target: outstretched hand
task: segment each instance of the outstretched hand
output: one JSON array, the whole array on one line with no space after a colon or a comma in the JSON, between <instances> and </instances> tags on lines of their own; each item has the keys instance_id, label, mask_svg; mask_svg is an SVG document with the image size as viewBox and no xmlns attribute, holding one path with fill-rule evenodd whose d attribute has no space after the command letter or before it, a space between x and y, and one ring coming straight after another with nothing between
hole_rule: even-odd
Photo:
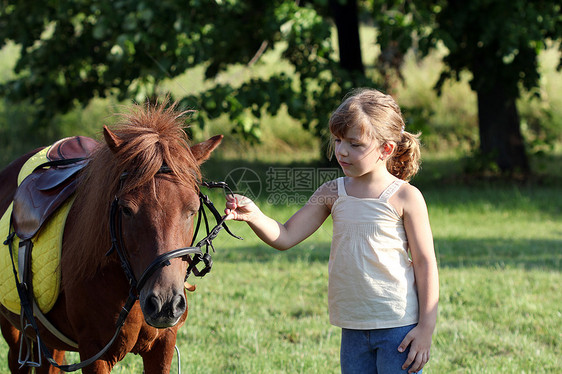
<instances>
[{"instance_id":1,"label":"outstretched hand","mask_svg":"<svg viewBox=\"0 0 562 374\"><path fill-rule=\"evenodd\" d=\"M421 370L429 360L430 356L430 352L432 331L427 331L422 327L418 325L409 332L403 340L398 348L398 352L404 352L409 345L410 348L408 356L402 367L403 370L409 369L408 373L416 373Z\"/></svg>"},{"instance_id":2,"label":"outstretched hand","mask_svg":"<svg viewBox=\"0 0 562 374\"><path fill-rule=\"evenodd\" d=\"M227 195L226 198L225 219L228 220L249 221L251 214L259 210L253 201L247 197L237 194L232 195Z\"/></svg>"}]
</instances>

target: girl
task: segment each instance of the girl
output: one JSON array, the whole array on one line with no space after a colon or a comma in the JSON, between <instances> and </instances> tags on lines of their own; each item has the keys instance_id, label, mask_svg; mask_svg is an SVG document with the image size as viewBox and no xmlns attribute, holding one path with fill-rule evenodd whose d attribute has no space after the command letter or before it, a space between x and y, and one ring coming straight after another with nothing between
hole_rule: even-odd
<instances>
[{"instance_id":1,"label":"girl","mask_svg":"<svg viewBox=\"0 0 562 374\"><path fill-rule=\"evenodd\" d=\"M404 131L404 121L399 107L391 97L373 89L362 89L352 93L334 112L329 123L335 155L346 176L321 185L305 205L284 224L265 216L250 199L239 195L227 198L226 209L227 219L246 221L255 233L267 244L279 250L289 249L314 233L331 213L333 218L333 236L329 264L329 285L328 290L330 323L342 328L340 360L342 373L418 373L429 360L431 338L436 322L438 298L438 274L426 204L419 190L406 182L418 171L420 157L418 136Z\"/></svg>"}]
</instances>

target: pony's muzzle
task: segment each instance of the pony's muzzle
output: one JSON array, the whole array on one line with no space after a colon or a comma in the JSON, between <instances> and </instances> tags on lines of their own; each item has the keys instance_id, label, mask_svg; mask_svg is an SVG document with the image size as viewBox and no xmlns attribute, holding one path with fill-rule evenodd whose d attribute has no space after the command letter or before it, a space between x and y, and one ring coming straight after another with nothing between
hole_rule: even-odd
<instances>
[{"instance_id":1,"label":"pony's muzzle","mask_svg":"<svg viewBox=\"0 0 562 374\"><path fill-rule=\"evenodd\" d=\"M166 299L154 293L152 293L141 299L141 306L146 322L151 326L157 328L167 328L175 325L186 310L187 303L184 293L179 293L175 294L171 297Z\"/></svg>"}]
</instances>

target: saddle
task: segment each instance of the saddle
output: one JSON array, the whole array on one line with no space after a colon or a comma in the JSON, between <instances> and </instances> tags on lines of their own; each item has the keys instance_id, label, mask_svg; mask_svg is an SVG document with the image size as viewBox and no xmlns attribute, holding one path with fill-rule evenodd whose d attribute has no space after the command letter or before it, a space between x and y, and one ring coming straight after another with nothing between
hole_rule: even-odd
<instances>
[{"instance_id":1,"label":"saddle","mask_svg":"<svg viewBox=\"0 0 562 374\"><path fill-rule=\"evenodd\" d=\"M23 180L16 191L13 203L12 224L16 235L23 241L30 239L37 234L39 230L52 213L69 197L76 191L76 175L87 163L88 158L98 143L90 138L77 136L60 140L51 146L46 155L49 162L40 165L29 175Z\"/></svg>"}]
</instances>

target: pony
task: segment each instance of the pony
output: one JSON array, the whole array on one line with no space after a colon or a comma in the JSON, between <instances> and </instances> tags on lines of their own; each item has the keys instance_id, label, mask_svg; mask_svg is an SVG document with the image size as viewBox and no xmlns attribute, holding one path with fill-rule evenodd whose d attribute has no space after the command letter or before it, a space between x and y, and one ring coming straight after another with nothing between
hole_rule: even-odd
<instances>
[{"instance_id":1,"label":"pony","mask_svg":"<svg viewBox=\"0 0 562 374\"><path fill-rule=\"evenodd\" d=\"M60 363L66 351L78 351L82 361L96 355L113 336L117 319L130 294L130 285L117 255L106 255L112 244L109 221L112 200L116 202L120 213L121 241L134 276L138 279L153 260L172 250L189 246L194 233L194 220L200 207L199 188L201 177L200 167L222 140L222 134L192 146L184 129L186 111L179 111L176 104L166 101L160 104L134 105L132 110L119 114L121 120L111 128L103 126L103 138L94 149L86 165L79 173L74 200L64 227L60 264L61 276L60 294L46 317L62 334L77 343L77 349L52 334L39 322L38 327L41 339L52 352L53 358ZM108 373L129 352L142 356L145 373L169 373L178 330L186 321L188 310L184 281L190 260L189 255L170 259L165 265L156 269L146 281L114 342L100 358L81 370L86 374ZM27 373L29 368L18 366L19 345L23 335L18 329L20 317L0 305L0 328L9 347L8 364L12 373ZM16 192L18 173L24 162L41 149L37 149L10 163L0 174L0 213L6 211ZM59 372L56 368L44 360L37 373ZM164 165L166 173L160 172Z\"/></svg>"}]
</instances>

